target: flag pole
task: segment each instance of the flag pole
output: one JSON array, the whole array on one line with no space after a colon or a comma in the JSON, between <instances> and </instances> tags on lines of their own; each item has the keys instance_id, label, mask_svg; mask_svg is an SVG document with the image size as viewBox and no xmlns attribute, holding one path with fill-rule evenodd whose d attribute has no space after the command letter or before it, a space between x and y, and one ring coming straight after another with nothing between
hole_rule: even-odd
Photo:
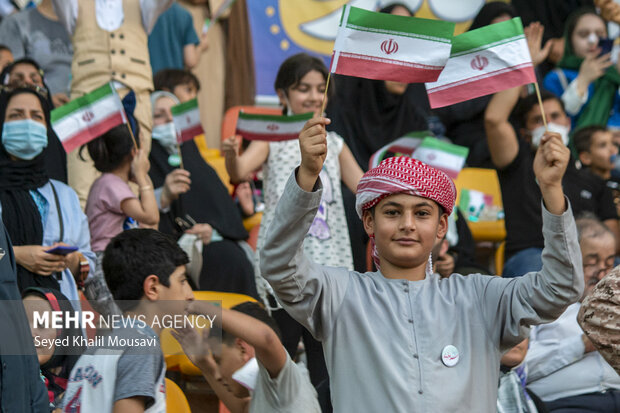
<instances>
[{"instance_id":1,"label":"flag pole","mask_svg":"<svg viewBox=\"0 0 620 413\"><path fill-rule=\"evenodd\" d=\"M130 124L128 118L126 124L133 142L134 146L136 150L139 150L136 139L133 132Z\"/></svg>"},{"instance_id":2,"label":"flag pole","mask_svg":"<svg viewBox=\"0 0 620 413\"><path fill-rule=\"evenodd\" d=\"M181 144L180 144L177 139L177 147L179 159L180 165L179 165L181 169L184 169L184 167L182 155L181 150Z\"/></svg>"},{"instance_id":3,"label":"flag pole","mask_svg":"<svg viewBox=\"0 0 620 413\"><path fill-rule=\"evenodd\" d=\"M543 122L545 129L546 132L548 132L548 127L546 117L543 106L543 104L539 87L538 82L534 82L534 83L537 96L542 117Z\"/></svg>"},{"instance_id":4,"label":"flag pole","mask_svg":"<svg viewBox=\"0 0 620 413\"><path fill-rule=\"evenodd\" d=\"M323 99L320 116L323 116L323 112L324 113L327 100L327 96L328 90L329 85L331 76L331 70L328 74L327 80L326 82L326 86Z\"/></svg>"}]
</instances>

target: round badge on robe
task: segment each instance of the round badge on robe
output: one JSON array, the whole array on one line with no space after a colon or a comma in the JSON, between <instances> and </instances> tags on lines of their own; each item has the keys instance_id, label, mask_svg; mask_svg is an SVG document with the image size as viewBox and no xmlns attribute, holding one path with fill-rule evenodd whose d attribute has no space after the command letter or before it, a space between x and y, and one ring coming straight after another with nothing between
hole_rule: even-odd
<instances>
[{"instance_id":1,"label":"round badge on robe","mask_svg":"<svg viewBox=\"0 0 620 413\"><path fill-rule=\"evenodd\" d=\"M449 367L453 367L458 363L459 359L459 351L454 345L448 345L443 348L442 353L442 361L445 366Z\"/></svg>"},{"instance_id":2,"label":"round badge on robe","mask_svg":"<svg viewBox=\"0 0 620 413\"><path fill-rule=\"evenodd\" d=\"M180 156L177 154L170 154L168 158L168 162L170 166L176 167L180 166Z\"/></svg>"}]
</instances>

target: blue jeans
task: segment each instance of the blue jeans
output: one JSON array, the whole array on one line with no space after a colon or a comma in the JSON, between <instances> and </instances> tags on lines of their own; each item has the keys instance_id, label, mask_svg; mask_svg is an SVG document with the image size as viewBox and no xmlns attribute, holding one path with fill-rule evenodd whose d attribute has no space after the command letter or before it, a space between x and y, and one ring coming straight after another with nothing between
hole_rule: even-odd
<instances>
[{"instance_id":1,"label":"blue jeans","mask_svg":"<svg viewBox=\"0 0 620 413\"><path fill-rule=\"evenodd\" d=\"M509 258L504 264L502 276L506 278L512 278L520 276L533 271L540 271L542 268L542 248L528 248L518 252Z\"/></svg>"}]
</instances>

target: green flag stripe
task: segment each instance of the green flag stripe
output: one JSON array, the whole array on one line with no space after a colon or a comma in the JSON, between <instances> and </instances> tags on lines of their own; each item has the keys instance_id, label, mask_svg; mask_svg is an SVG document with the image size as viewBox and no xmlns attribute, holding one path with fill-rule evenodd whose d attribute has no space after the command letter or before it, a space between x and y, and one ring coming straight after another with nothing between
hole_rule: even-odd
<instances>
[{"instance_id":1,"label":"green flag stripe","mask_svg":"<svg viewBox=\"0 0 620 413\"><path fill-rule=\"evenodd\" d=\"M103 98L113 94L114 92L110 84L109 83L88 94L73 100L66 104L56 109L51 112L51 122L53 123L77 111L81 110L85 107Z\"/></svg>"},{"instance_id":2,"label":"green flag stripe","mask_svg":"<svg viewBox=\"0 0 620 413\"><path fill-rule=\"evenodd\" d=\"M519 35L514 37L506 39L501 40L497 42L492 43L478 47L468 50L463 51L459 53L451 54L451 58L457 57L469 54L475 53L505 44L525 39L525 35Z\"/></svg>"},{"instance_id":3,"label":"green flag stripe","mask_svg":"<svg viewBox=\"0 0 620 413\"><path fill-rule=\"evenodd\" d=\"M420 148L427 148L436 150L452 154L458 156L462 157L466 157L468 153L468 148L440 141L435 138L426 138L420 146Z\"/></svg>"},{"instance_id":4,"label":"green flag stripe","mask_svg":"<svg viewBox=\"0 0 620 413\"><path fill-rule=\"evenodd\" d=\"M196 98L193 99L188 101L172 107L171 110L172 115L175 116L186 112L193 109L198 108L198 103Z\"/></svg>"},{"instance_id":5,"label":"green flag stripe","mask_svg":"<svg viewBox=\"0 0 620 413\"><path fill-rule=\"evenodd\" d=\"M517 40L513 38L523 35L523 29L520 17L516 17L510 20L483 27L454 37L452 41L451 57L477 50L482 50L500 44L508 39Z\"/></svg>"},{"instance_id":6,"label":"green flag stripe","mask_svg":"<svg viewBox=\"0 0 620 413\"><path fill-rule=\"evenodd\" d=\"M314 114L310 112L304 114L288 116L284 115L272 115L252 114L243 112L239 112L239 119L254 120L265 121L285 123L290 123L302 121L306 121L312 118Z\"/></svg>"},{"instance_id":7,"label":"green flag stripe","mask_svg":"<svg viewBox=\"0 0 620 413\"><path fill-rule=\"evenodd\" d=\"M351 7L347 25L360 26L365 28L369 31L380 30L404 36L419 35L439 42L450 43L453 37L454 27L454 23L443 21L385 14L372 12L354 7Z\"/></svg>"}]
</instances>

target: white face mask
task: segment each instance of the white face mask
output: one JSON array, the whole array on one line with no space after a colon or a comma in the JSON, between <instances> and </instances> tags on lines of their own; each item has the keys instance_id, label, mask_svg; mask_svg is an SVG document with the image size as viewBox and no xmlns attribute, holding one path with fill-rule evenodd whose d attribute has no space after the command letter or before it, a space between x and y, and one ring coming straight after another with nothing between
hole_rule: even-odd
<instances>
[{"instance_id":1,"label":"white face mask","mask_svg":"<svg viewBox=\"0 0 620 413\"><path fill-rule=\"evenodd\" d=\"M259 367L256 358L252 358L241 368L233 373L232 378L234 380L251 391L254 391L256 384L259 372Z\"/></svg>"},{"instance_id":2,"label":"white face mask","mask_svg":"<svg viewBox=\"0 0 620 413\"><path fill-rule=\"evenodd\" d=\"M153 127L152 132L152 138L158 141L162 146L167 147L174 147L177 143L176 129L173 122L163 124L159 125Z\"/></svg>"},{"instance_id":3,"label":"white face mask","mask_svg":"<svg viewBox=\"0 0 620 413\"><path fill-rule=\"evenodd\" d=\"M564 145L568 145L569 140L568 136L570 129L566 126L554 123L548 123L548 131L551 132L560 133L562 141ZM535 129L531 132L532 136L531 144L534 149L538 148L539 145L543 136L546 131L543 124Z\"/></svg>"}]
</instances>

